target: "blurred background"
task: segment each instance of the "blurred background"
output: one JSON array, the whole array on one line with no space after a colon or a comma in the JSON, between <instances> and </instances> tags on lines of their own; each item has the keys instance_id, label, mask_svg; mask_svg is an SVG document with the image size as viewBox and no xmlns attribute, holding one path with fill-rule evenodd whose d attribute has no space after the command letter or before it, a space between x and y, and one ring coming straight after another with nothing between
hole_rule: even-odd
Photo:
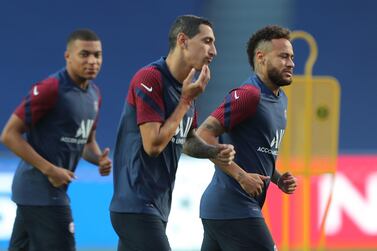
<instances>
[{"instance_id":1,"label":"blurred background","mask_svg":"<svg viewBox=\"0 0 377 251\"><path fill-rule=\"evenodd\" d=\"M339 81L341 88L341 105L339 135L339 180L333 191L338 191L329 214L329 225L326 231L329 248L340 250L377 249L377 161L376 140L373 132L377 127L377 118L373 111L374 97L377 92L376 67L377 49L376 51L377 2L373 0L346 1L338 0L327 1L271 0L246 0L132 1L112 0L106 1L72 0L58 1L36 0L32 1L2 0L0 4L0 46L2 50L0 64L0 128L3 128L10 115L34 83L66 65L63 57L67 37L73 29L90 28L97 32L102 39L104 54L103 68L96 81L102 92L103 101L97 133L98 140L103 147L108 146L113 149L118 121L131 77L141 67L168 53L167 35L171 24L178 15L193 14L206 17L213 22L218 54L211 66L211 80L206 92L198 99L200 123L219 104L227 91L241 84L250 73L246 52L246 40L258 29L267 24L277 24L295 30L303 30L311 34L317 42L319 55L313 69L314 76L332 76ZM70 187L76 230L77 245L79 250L116 250L117 238L110 224L108 208L112 193L112 177L100 178L94 166L81 161L77 172L78 180ZM201 194L210 180L213 170L209 162L183 157L178 171L172 212L168 226L168 234L173 250L199 250L202 233L198 207ZM11 233L16 206L10 201L11 178L19 160L0 144L0 250L5 250ZM305 43L298 41L294 43L295 55L295 74L302 75L309 50ZM329 185L324 175L313 182L313 197L317 202L329 192L323 188ZM323 212L319 202L317 208L313 208L311 218L313 231L319 226L317 220Z\"/></svg>"}]
</instances>

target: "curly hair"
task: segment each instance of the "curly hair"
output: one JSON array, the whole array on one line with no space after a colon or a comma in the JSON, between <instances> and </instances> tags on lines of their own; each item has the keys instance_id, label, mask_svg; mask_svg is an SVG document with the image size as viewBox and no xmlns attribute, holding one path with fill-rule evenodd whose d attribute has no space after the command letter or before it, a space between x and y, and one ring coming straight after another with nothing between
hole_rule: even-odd
<instances>
[{"instance_id":1,"label":"curly hair","mask_svg":"<svg viewBox=\"0 0 377 251\"><path fill-rule=\"evenodd\" d=\"M290 30L276 25L269 25L255 32L249 39L247 43L247 49L248 59L251 66L254 70L254 62L255 52L257 48L260 44L262 42L270 41L274 39L279 39L283 38L289 40L290 40Z\"/></svg>"}]
</instances>

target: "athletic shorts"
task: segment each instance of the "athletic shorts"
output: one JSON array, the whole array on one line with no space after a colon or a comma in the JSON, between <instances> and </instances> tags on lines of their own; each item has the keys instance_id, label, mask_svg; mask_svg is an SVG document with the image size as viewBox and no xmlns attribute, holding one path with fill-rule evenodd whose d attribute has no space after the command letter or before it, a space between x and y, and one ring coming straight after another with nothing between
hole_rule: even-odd
<instances>
[{"instance_id":1,"label":"athletic shorts","mask_svg":"<svg viewBox=\"0 0 377 251\"><path fill-rule=\"evenodd\" d=\"M166 233L166 222L162 221L158 216L146 214L124 213L111 212L111 220L113 227L119 238L118 247L117 251L169 251L171 250Z\"/></svg>"},{"instance_id":2,"label":"athletic shorts","mask_svg":"<svg viewBox=\"0 0 377 251\"><path fill-rule=\"evenodd\" d=\"M263 218L247 218L246 219L214 220L202 219L204 230L204 236L201 248L201 251L277 251L277 250L269 230Z\"/></svg>"},{"instance_id":3,"label":"athletic shorts","mask_svg":"<svg viewBox=\"0 0 377 251\"><path fill-rule=\"evenodd\" d=\"M9 251L75 251L74 226L71 210L69 206L28 206L18 205L12 234L9 246Z\"/></svg>"}]
</instances>

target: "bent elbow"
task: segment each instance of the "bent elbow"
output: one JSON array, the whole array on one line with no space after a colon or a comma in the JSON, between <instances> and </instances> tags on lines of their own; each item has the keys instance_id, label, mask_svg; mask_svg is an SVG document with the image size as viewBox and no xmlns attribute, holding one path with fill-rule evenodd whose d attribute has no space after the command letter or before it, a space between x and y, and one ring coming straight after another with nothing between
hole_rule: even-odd
<instances>
[{"instance_id":1,"label":"bent elbow","mask_svg":"<svg viewBox=\"0 0 377 251\"><path fill-rule=\"evenodd\" d=\"M7 145L8 139L10 137L7 137L7 134L3 131L0 136L0 142L4 144L5 145Z\"/></svg>"},{"instance_id":2,"label":"bent elbow","mask_svg":"<svg viewBox=\"0 0 377 251\"><path fill-rule=\"evenodd\" d=\"M12 142L12 136L8 134L3 132L0 136L0 142L9 149L11 148Z\"/></svg>"}]
</instances>

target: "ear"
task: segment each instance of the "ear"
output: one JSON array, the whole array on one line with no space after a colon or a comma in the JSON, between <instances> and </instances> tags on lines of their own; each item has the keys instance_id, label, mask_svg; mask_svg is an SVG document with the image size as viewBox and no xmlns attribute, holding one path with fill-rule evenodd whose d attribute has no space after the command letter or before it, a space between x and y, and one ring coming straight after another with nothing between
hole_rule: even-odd
<instances>
[{"instance_id":1,"label":"ear","mask_svg":"<svg viewBox=\"0 0 377 251\"><path fill-rule=\"evenodd\" d=\"M69 60L70 55L67 49L64 54L64 56L65 60Z\"/></svg>"},{"instance_id":2,"label":"ear","mask_svg":"<svg viewBox=\"0 0 377 251\"><path fill-rule=\"evenodd\" d=\"M265 56L265 54L261 51L257 51L255 55L256 62L259 64L264 65L265 63L265 59L266 61Z\"/></svg>"},{"instance_id":3,"label":"ear","mask_svg":"<svg viewBox=\"0 0 377 251\"><path fill-rule=\"evenodd\" d=\"M181 49L182 48L186 49L188 45L187 46L188 40L187 36L183 33L179 33L177 37L177 47L178 45Z\"/></svg>"}]
</instances>

